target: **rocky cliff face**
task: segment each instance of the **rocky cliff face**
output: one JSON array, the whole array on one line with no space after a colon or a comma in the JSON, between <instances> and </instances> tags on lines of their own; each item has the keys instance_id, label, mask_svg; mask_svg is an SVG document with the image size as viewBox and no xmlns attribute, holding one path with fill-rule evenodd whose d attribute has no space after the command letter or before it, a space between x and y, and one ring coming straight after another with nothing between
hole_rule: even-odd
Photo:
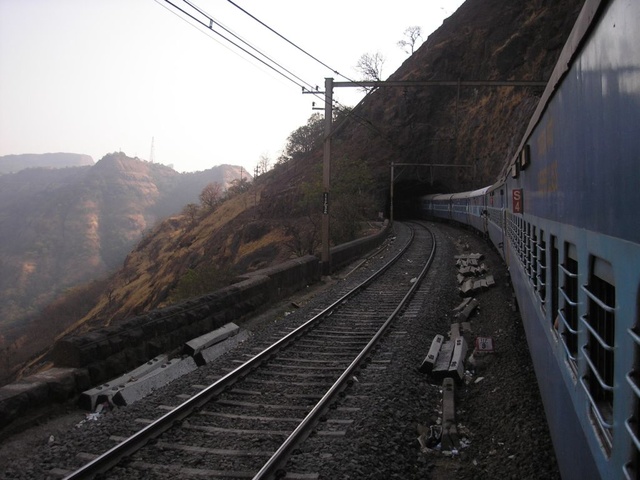
<instances>
[{"instance_id":1,"label":"rocky cliff face","mask_svg":"<svg viewBox=\"0 0 640 480\"><path fill-rule=\"evenodd\" d=\"M396 192L398 196L435 191L452 191L479 188L495 181L506 160L513 155L542 92L542 87L428 87L382 87L371 93L354 112L354 119L336 136L332 157L364 158L377 174L382 188L389 188L389 162L416 163L415 167L396 169ZM501 0L467 0L451 17L447 19L389 79L398 81L439 80L458 81L509 80L546 81L550 75L558 56L583 4L583 0L529 0L523 1ZM416 164L446 164L452 167L432 167Z\"/></svg>"}]
</instances>

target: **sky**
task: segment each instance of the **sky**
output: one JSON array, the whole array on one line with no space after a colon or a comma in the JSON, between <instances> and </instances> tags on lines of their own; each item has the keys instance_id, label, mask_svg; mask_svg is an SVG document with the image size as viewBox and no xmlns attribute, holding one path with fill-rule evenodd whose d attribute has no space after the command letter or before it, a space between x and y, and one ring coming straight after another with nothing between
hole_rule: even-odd
<instances>
[{"instance_id":1,"label":"sky","mask_svg":"<svg viewBox=\"0 0 640 480\"><path fill-rule=\"evenodd\" d=\"M301 93L301 84L324 89L325 77L361 79L355 67L363 53L383 55L382 79L389 77L409 56L398 45L408 27L420 26L423 40L462 4L464 0L396 0L392 2L373 2L369 0L325 0L318 3L302 0L187 0L196 7L286 69L288 79L186 16L165 0L0 0L0 155L31 153L65 152L87 154L97 161L108 153L121 151L130 156L173 166L179 172L201 171L221 164L241 165L251 174L263 155L275 164L291 132L308 122L314 100L319 107L324 99ZM364 94L356 88L334 88L334 99L346 106L354 106ZM257 53L213 23L213 28L258 57ZM197 12L183 0L169 0L192 14ZM288 40L290 44L255 20L251 15ZM208 25L209 19L197 14Z\"/></svg>"}]
</instances>

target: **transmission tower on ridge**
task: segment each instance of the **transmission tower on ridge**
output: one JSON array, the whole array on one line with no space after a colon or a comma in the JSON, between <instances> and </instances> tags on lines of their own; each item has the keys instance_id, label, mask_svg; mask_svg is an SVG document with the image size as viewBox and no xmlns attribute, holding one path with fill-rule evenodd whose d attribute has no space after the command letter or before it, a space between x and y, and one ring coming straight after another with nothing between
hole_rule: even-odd
<instances>
[{"instance_id":1,"label":"transmission tower on ridge","mask_svg":"<svg viewBox=\"0 0 640 480\"><path fill-rule=\"evenodd\" d=\"M150 152L149 161L150 163L154 163L155 158L155 156L154 137L152 135L152 139Z\"/></svg>"}]
</instances>

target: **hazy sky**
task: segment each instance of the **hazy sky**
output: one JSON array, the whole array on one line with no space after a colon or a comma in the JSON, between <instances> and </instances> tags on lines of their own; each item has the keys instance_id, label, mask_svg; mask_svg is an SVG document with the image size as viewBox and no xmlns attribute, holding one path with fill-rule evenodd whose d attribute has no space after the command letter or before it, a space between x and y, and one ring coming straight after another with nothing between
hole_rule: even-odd
<instances>
[{"instance_id":1,"label":"hazy sky","mask_svg":"<svg viewBox=\"0 0 640 480\"><path fill-rule=\"evenodd\" d=\"M227 0L188 0L301 79L290 82L203 27L196 28L182 19L177 10L164 0L0 0L0 155L27 153L66 152L89 154L96 161L114 150L149 160L153 141L155 162L174 165L177 171L198 171L224 163L241 165L251 172L264 153L275 163L292 131L306 123L312 112L311 102L318 99L302 94L298 84L306 83L323 88L325 76L344 80L272 33ZM358 78L355 66L362 54L380 52L384 57L383 78L390 76L408 56L397 45L407 27L421 26L424 39L462 4L464 0L401 0L378 2L367 0L237 0L233 2L330 67L353 80ZM336 88L333 97L344 105L354 106L362 95L356 89ZM170 0L177 5L190 9L182 0Z\"/></svg>"}]
</instances>

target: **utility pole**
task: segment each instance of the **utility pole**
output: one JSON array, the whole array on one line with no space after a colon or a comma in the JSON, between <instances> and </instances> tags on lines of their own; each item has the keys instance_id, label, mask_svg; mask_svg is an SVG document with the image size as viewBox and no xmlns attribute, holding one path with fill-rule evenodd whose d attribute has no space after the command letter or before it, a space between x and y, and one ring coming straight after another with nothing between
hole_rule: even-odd
<instances>
[{"instance_id":1,"label":"utility pole","mask_svg":"<svg viewBox=\"0 0 640 480\"><path fill-rule=\"evenodd\" d=\"M547 82L523 81L390 81L335 82L329 76L325 81L325 126L323 168L323 210L321 231L321 258L323 274L328 275L331 270L330 248L329 243L330 237L329 207L332 119L333 87L370 87L374 88L383 87L425 87L430 86L457 87L459 96L460 87L545 87ZM395 163L391 162L391 168L390 203L391 207L390 216L390 222L393 223L393 198L394 166L419 165L417 164ZM426 164L431 167L439 166L446 167L471 167L466 165ZM319 94L317 87L315 92L302 87L302 94Z\"/></svg>"},{"instance_id":2,"label":"utility pole","mask_svg":"<svg viewBox=\"0 0 640 480\"><path fill-rule=\"evenodd\" d=\"M331 272L330 243L329 199L330 189L331 140L332 120L332 108L333 78L325 78L325 129L323 163L323 204L322 227L322 246L321 259L323 267L323 272L326 276Z\"/></svg>"}]
</instances>

